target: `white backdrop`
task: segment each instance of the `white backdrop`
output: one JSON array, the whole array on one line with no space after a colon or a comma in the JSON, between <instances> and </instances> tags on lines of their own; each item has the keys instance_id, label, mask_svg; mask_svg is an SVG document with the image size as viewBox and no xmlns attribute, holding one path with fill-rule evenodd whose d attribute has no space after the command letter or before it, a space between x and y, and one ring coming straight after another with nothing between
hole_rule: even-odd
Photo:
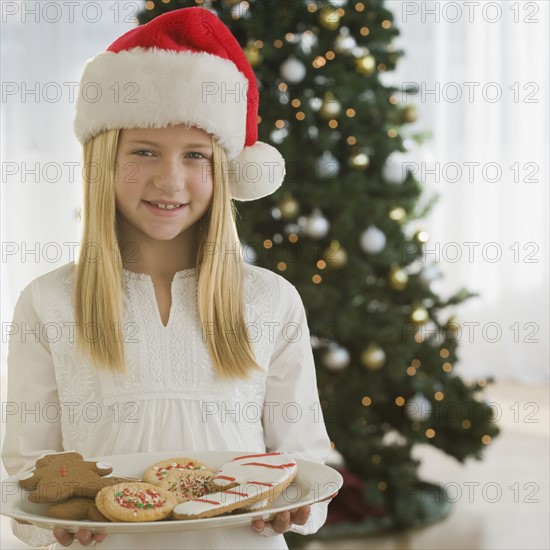
<instances>
[{"instance_id":1,"label":"white backdrop","mask_svg":"<svg viewBox=\"0 0 550 550\"><path fill-rule=\"evenodd\" d=\"M444 277L433 282L435 291L447 295L464 286L482 295L455 310L463 329L460 349L461 373L469 377L492 375L536 382L548 378L548 2L423 2L388 1L402 34L396 45L405 51L397 72L384 75L386 82L401 87L405 81L417 86L420 93L414 96L399 95L400 99L416 104L420 120L406 128L407 132L430 130L434 137L409 157L428 191L437 191L442 197L430 217L415 225L429 232L427 264L436 259ZM5 333L19 292L30 280L71 260L79 234L80 170L80 149L72 131L75 86L85 61L134 25L132 18L143 2L109 1L80 3L76 7L66 2L47 2L48 9L33 13L37 2L2 2L2 195L2 369L5 361Z\"/></svg>"}]
</instances>

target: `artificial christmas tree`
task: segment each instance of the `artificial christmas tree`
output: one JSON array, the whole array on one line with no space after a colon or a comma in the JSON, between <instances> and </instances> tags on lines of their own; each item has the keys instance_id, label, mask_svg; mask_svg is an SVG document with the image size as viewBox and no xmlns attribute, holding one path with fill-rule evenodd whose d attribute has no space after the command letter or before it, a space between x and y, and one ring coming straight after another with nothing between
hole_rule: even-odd
<instances>
[{"instance_id":1,"label":"artificial christmas tree","mask_svg":"<svg viewBox=\"0 0 550 550\"><path fill-rule=\"evenodd\" d=\"M169 10L198 5L214 11L234 33L258 77L261 97L259 139L276 146L286 160L287 174L282 188L274 195L253 203L238 203L239 229L245 259L283 275L297 287L306 307L316 360L320 402L334 447L344 457L346 471L357 490L357 479L363 484L365 517L385 518L384 526L405 527L425 521L424 498L406 498L425 490L417 475L417 462L411 457L414 444L429 443L460 461L479 456L497 432L491 409L479 396L486 381L467 384L454 372L461 326L443 310L471 296L464 289L444 301L430 288L438 269L425 263L426 232L413 228L410 222L425 217L433 201L419 212L420 185L404 168L411 140L404 139L406 124L416 120L416 111L410 103L402 104L398 89L384 86L380 74L393 69L401 54L391 44L398 33L392 15L381 0L223 1L149 0L138 18L141 24ZM345 521L345 514L336 514L338 522Z\"/></svg>"}]
</instances>

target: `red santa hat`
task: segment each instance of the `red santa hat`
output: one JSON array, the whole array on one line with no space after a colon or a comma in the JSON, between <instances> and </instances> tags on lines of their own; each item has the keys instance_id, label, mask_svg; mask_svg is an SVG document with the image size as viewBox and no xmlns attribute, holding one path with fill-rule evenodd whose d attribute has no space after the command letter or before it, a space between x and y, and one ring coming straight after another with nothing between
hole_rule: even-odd
<instances>
[{"instance_id":1,"label":"red santa hat","mask_svg":"<svg viewBox=\"0 0 550 550\"><path fill-rule=\"evenodd\" d=\"M229 30L215 14L207 9L195 7L173 10L157 17L145 25L134 28L116 40L108 49L89 60L85 65L77 101L74 127L77 138L83 144L101 132L109 129L138 128L160 128L182 123L198 127L213 135L226 152L230 162L228 168L233 199L242 200L254 200L273 193L282 183L285 173L284 160L275 148L258 140L257 120L259 99L256 77L239 44Z\"/></svg>"}]
</instances>

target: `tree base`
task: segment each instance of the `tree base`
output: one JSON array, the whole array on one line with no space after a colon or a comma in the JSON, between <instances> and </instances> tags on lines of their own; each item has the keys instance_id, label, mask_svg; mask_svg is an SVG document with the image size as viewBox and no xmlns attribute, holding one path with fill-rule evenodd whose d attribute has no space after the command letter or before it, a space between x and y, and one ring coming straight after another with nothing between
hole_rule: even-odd
<instances>
[{"instance_id":1,"label":"tree base","mask_svg":"<svg viewBox=\"0 0 550 550\"><path fill-rule=\"evenodd\" d=\"M451 511L451 502L447 499L445 491L441 486L422 481L415 484L413 491L407 495L406 508L411 511L406 522L390 515L379 517L372 516L358 523L342 522L324 526L316 533L307 537L294 533L285 533L285 538L290 548L297 548L301 547L311 540L331 540L347 538L364 538L391 532L401 531L412 528L423 528L443 520Z\"/></svg>"}]
</instances>

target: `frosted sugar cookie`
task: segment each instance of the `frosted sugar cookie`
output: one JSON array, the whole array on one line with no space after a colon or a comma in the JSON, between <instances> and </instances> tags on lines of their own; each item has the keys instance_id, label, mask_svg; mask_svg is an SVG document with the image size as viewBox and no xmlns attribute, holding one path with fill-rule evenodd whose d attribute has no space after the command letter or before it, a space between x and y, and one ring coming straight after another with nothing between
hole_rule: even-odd
<instances>
[{"instance_id":1,"label":"frosted sugar cookie","mask_svg":"<svg viewBox=\"0 0 550 550\"><path fill-rule=\"evenodd\" d=\"M227 489L249 483L264 485L270 489L268 500L272 503L279 495L293 480L297 472L297 462L288 455L277 452L258 454L251 454L238 457L222 465L214 477L214 484L220 489Z\"/></svg>"},{"instance_id":2,"label":"frosted sugar cookie","mask_svg":"<svg viewBox=\"0 0 550 550\"><path fill-rule=\"evenodd\" d=\"M167 490L151 484L133 482L135 483L121 483L101 490L96 497L96 504L99 511L111 521L132 522L141 522L156 521L164 519L170 515L174 507L178 504L176 496Z\"/></svg>"},{"instance_id":3,"label":"frosted sugar cookie","mask_svg":"<svg viewBox=\"0 0 550 550\"><path fill-rule=\"evenodd\" d=\"M182 520L205 518L221 515L254 503L261 501L266 501L271 490L267 485L254 483L246 483L235 488L208 494L200 498L196 498L179 504L173 509L173 518Z\"/></svg>"},{"instance_id":4,"label":"frosted sugar cookie","mask_svg":"<svg viewBox=\"0 0 550 550\"><path fill-rule=\"evenodd\" d=\"M203 472L210 472L211 470L207 465L199 461L186 457L175 458L167 459L157 463L146 470L144 474L144 482L155 484L165 479L175 472L194 472L198 471Z\"/></svg>"}]
</instances>

